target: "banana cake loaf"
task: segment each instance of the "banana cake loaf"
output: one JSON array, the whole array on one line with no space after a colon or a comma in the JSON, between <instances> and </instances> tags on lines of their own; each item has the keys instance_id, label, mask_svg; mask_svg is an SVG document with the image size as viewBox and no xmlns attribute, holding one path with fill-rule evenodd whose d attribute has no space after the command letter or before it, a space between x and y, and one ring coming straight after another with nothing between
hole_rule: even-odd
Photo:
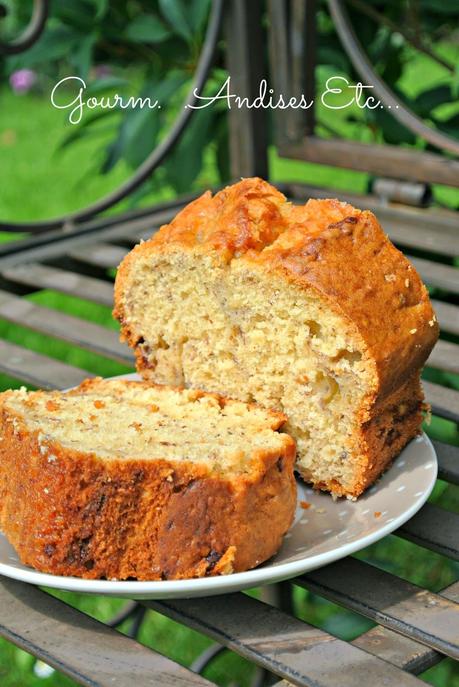
<instances>
[{"instance_id":1,"label":"banana cake loaf","mask_svg":"<svg viewBox=\"0 0 459 687\"><path fill-rule=\"evenodd\" d=\"M297 442L296 468L306 481L337 496L357 497L380 475L404 446L420 430L424 406L419 373L438 336L438 325L425 287L413 266L391 243L373 214L337 200L310 200L304 205L291 205L281 193L261 179L249 177L213 195L208 191L184 208L171 223L162 227L151 239L136 246L121 264L116 278L114 314L122 324L122 336L135 350L138 371L145 379L162 384L177 384L224 394L281 411L289 417L285 428Z\"/></svg>"},{"instance_id":2,"label":"banana cake loaf","mask_svg":"<svg viewBox=\"0 0 459 687\"><path fill-rule=\"evenodd\" d=\"M286 419L282 414L199 391L167 388L136 381L91 379L70 392L43 392L9 391L0 395L1 416L0 469L0 527L17 551L22 562L43 572L91 578L153 580L198 577L244 571L260 564L276 552L293 519L296 503L296 488L293 471L295 444L289 436L277 431Z\"/></svg>"}]
</instances>

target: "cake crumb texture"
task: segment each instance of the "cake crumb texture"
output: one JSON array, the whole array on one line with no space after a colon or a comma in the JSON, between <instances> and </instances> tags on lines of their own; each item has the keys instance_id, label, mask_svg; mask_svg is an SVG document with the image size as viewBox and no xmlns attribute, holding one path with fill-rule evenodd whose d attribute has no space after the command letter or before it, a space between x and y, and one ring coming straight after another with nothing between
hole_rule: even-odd
<instances>
[{"instance_id":1,"label":"cake crumb texture","mask_svg":"<svg viewBox=\"0 0 459 687\"><path fill-rule=\"evenodd\" d=\"M93 379L68 392L43 392L9 391L0 395L1 430L0 455L0 527L17 551L22 562L43 572L89 578L153 580L181 579L239 572L260 564L276 552L293 519L296 502L296 489L293 472L295 443L287 434L277 431L285 421L283 414L198 391L162 387L142 382Z\"/></svg>"},{"instance_id":2,"label":"cake crumb texture","mask_svg":"<svg viewBox=\"0 0 459 687\"><path fill-rule=\"evenodd\" d=\"M260 178L245 179L213 195L208 191L184 208L171 223L162 227L151 239L135 247L120 265L115 284L115 316L120 320L122 336L135 351L138 372L147 380L221 393L285 413L288 419L285 428L297 443L296 470L315 487L354 499L373 483L411 438L419 433L425 408L419 373L438 336L438 325L425 287L413 266L387 237L373 214L334 199L310 200L304 205L292 205L278 190Z\"/></svg>"}]
</instances>

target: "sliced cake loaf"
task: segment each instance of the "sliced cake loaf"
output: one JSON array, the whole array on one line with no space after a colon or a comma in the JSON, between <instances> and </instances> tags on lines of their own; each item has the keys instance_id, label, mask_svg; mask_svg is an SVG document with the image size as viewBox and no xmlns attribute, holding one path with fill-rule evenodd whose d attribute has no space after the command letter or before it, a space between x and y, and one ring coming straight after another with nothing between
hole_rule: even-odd
<instances>
[{"instance_id":1,"label":"sliced cake loaf","mask_svg":"<svg viewBox=\"0 0 459 687\"><path fill-rule=\"evenodd\" d=\"M246 179L212 196L209 191L183 209L170 224L162 227L150 240L135 247L121 264L116 281L114 314L121 321L123 338L135 349L138 371L144 378L157 382L206 389L280 410L288 416L287 430L297 442L297 471L317 488L354 498L373 482L421 427L423 403L419 372L438 336L438 328L426 289L412 265L391 243L372 213L335 200L311 200L301 207L288 203L283 195L261 179Z\"/></svg>"},{"instance_id":2,"label":"sliced cake loaf","mask_svg":"<svg viewBox=\"0 0 459 687\"><path fill-rule=\"evenodd\" d=\"M198 391L170 389L139 382L94 379L69 392L40 392L12 391L1 394L0 491L0 527L18 552L22 562L44 572L93 578L153 580L197 577L241 571L256 566L276 553L293 518L296 502L296 488L293 474L294 442L288 435L276 431L285 421L284 415Z\"/></svg>"}]
</instances>

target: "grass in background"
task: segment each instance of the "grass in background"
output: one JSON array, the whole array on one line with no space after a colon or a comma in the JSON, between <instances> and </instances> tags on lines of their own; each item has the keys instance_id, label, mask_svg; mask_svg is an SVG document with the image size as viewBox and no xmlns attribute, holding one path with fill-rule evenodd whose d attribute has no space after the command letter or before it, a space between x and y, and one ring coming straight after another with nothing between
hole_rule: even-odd
<instances>
[{"instance_id":1,"label":"grass in background","mask_svg":"<svg viewBox=\"0 0 459 687\"><path fill-rule=\"evenodd\" d=\"M92 173L98 160L94 156L100 142L111 140L109 131L97 141L93 138L58 153L58 148L65 129L64 113L53 108L46 98L30 94L18 96L5 87L1 90L0 125L0 156L2 172L2 184L0 190L1 221L13 221L17 222L49 218L70 212L86 205L112 190L128 176L128 169L122 165L115 167L110 174L103 176Z\"/></svg>"},{"instance_id":2,"label":"grass in background","mask_svg":"<svg viewBox=\"0 0 459 687\"><path fill-rule=\"evenodd\" d=\"M67 129L65 114L52 108L47 99L29 95L19 97L4 89L0 94L0 160L2 179L0 190L0 219L19 221L57 216L84 206L117 187L132 172L121 162L105 177L96 174L100 144L111 137L109 129L58 154L56 150ZM392 535L358 553L358 557L435 592L457 579L459 571L457 563ZM48 337L0 320L0 337L103 376L119 374L128 371L127 367ZM139 640L186 666L211 642L204 637L155 613L149 613L142 627ZM301 589L295 589L294 600L298 617L348 641L372 626L371 622ZM270 155L273 179L303 182L356 192L365 192L369 176L363 173L280 159L272 149ZM0 683L2 687L73 687L74 682L57 673L42 678L33 673L34 658L4 641L0 641ZM110 329L117 327L108 308L50 291L43 291L27 297L30 301L95 322ZM205 676L225 686L235 682L248 687L254 669L249 663L228 652L212 663ZM61 592L56 595L72 605L99 619L106 620L123 605L121 600ZM422 678L439 687L459 687L459 673L452 661L445 660L439 665L426 672ZM459 513L458 488L439 481L430 500ZM459 444L459 433L455 424L435 417L429 430L431 436ZM215 172L208 159L199 181L202 186L215 183ZM169 188L142 198L142 205L172 196ZM448 203L459 206L459 192L449 189L439 189ZM1 389L18 383L3 374L0 378Z\"/></svg>"}]
</instances>

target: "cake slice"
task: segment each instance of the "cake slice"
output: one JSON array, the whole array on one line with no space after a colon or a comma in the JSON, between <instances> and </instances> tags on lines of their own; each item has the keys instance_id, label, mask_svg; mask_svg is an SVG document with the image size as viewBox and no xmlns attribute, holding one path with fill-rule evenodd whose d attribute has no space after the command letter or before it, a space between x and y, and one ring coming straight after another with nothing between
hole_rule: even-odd
<instances>
[{"instance_id":1,"label":"cake slice","mask_svg":"<svg viewBox=\"0 0 459 687\"><path fill-rule=\"evenodd\" d=\"M277 550L292 521L296 503L296 488L293 473L295 445L289 436L277 431L285 421L284 415L198 391L167 388L141 382L95 379L83 382L79 387L67 392L43 392L9 391L0 395L1 418L0 467L0 527L16 549L22 562L44 572L90 578L153 580L199 577L248 570L270 558Z\"/></svg>"},{"instance_id":2,"label":"cake slice","mask_svg":"<svg viewBox=\"0 0 459 687\"><path fill-rule=\"evenodd\" d=\"M391 243L373 214L337 200L310 200L303 206L293 205L271 185L259 179L246 179L213 195L209 191L183 209L170 224L162 227L151 239L135 247L120 265L116 281L114 314L121 321L123 338L135 349L138 373L150 381L200 388L274 408L288 415L286 429L297 442L297 469L307 482L336 496L358 497L382 472L408 441L420 431L424 406L419 373L438 336L438 327L426 289L413 266Z\"/></svg>"}]
</instances>

